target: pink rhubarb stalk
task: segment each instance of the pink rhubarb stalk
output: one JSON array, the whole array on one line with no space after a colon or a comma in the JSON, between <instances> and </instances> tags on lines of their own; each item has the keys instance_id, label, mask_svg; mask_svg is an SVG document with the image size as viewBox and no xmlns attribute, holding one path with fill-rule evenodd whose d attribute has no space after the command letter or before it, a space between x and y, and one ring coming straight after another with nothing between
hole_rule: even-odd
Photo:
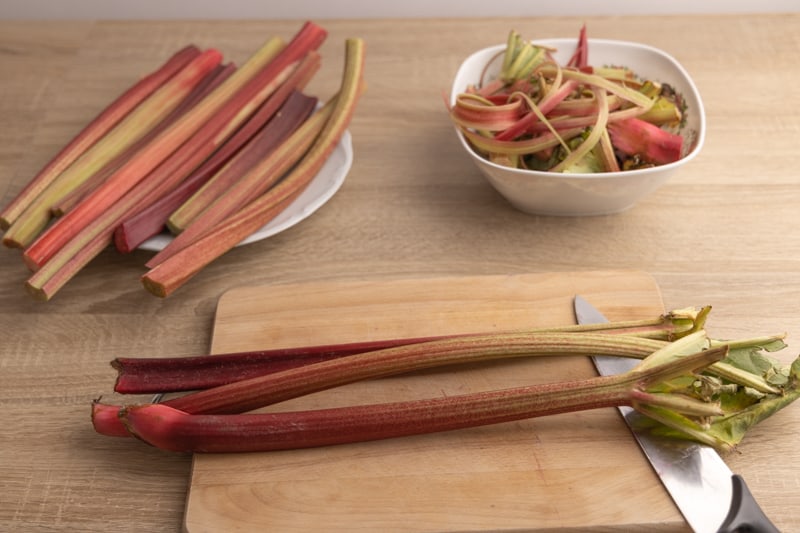
<instances>
[{"instance_id":1,"label":"pink rhubarb stalk","mask_svg":"<svg viewBox=\"0 0 800 533\"><path fill-rule=\"evenodd\" d=\"M8 229L36 197L40 194L68 167L126 116L132 110L196 57L200 54L200 50L193 44L178 51L158 69L137 82L111 103L49 161L40 171L0 213L0 229Z\"/></svg>"},{"instance_id":2,"label":"pink rhubarb stalk","mask_svg":"<svg viewBox=\"0 0 800 533\"><path fill-rule=\"evenodd\" d=\"M51 209L67 194L89 178L140 138L165 117L220 63L222 57L219 51L210 49L204 51L190 62L179 72L165 83L87 150L72 164L53 180L46 189L34 199L6 232L3 241L8 246L25 248L37 238L62 231L53 229L58 223L45 230L52 216ZM65 226L72 227L70 222Z\"/></svg>"},{"instance_id":3,"label":"pink rhubarb stalk","mask_svg":"<svg viewBox=\"0 0 800 533\"><path fill-rule=\"evenodd\" d=\"M307 53L311 49L317 48L325 38L327 32L310 22L305 24L293 41L255 75L248 69L241 68L224 83L139 152L103 184L38 238L24 253L25 262L33 270L40 268L61 248L88 226L102 213L110 208L191 137L209 120L226 120L233 126L230 117L218 117L220 109L235 109L234 113L247 113L242 120L253 111L242 109L242 101L250 102L256 93L266 92L264 84L274 79L282 71ZM233 131L221 131L216 134L221 136L215 147L219 146ZM200 131L210 129L207 125Z\"/></svg>"},{"instance_id":4,"label":"pink rhubarb stalk","mask_svg":"<svg viewBox=\"0 0 800 533\"><path fill-rule=\"evenodd\" d=\"M264 103L254 115L210 160L211 164L221 158L227 161L257 134L274 115L292 93L303 89L320 67L321 58L317 52L312 50L291 73L286 80ZM192 220L208 207L208 205L231 185L224 180L212 175L206 184L184 204L176 207L173 213L168 217L166 224L172 233L178 234L186 228Z\"/></svg>"}]
</instances>

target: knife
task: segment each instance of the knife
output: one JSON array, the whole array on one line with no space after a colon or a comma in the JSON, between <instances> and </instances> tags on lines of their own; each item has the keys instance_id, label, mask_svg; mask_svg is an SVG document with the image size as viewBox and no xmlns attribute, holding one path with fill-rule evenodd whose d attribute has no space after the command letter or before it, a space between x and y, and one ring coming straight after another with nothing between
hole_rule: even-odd
<instances>
[{"instance_id":1,"label":"knife","mask_svg":"<svg viewBox=\"0 0 800 533\"><path fill-rule=\"evenodd\" d=\"M734 474L712 447L686 440L655 436L646 430L646 417L630 407L622 406L618 408L637 441L678 508L691 528L697 533L780 533L766 516L750 492L743 478ZM610 375L626 372L638 364L638 360L623 357L593 356L593 361L600 375ZM597 309L584 298L579 295L574 298L574 309L578 324L592 324L609 322Z\"/></svg>"}]
</instances>

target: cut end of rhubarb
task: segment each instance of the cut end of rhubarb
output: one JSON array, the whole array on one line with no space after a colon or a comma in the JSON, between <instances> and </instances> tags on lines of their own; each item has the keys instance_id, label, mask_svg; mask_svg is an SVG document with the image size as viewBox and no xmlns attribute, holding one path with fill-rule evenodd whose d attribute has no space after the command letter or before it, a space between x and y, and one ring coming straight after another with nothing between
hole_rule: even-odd
<instances>
[{"instance_id":1,"label":"cut end of rhubarb","mask_svg":"<svg viewBox=\"0 0 800 533\"><path fill-rule=\"evenodd\" d=\"M25 288L29 295L30 295L36 300L45 302L50 300L51 295L46 292L43 288L33 285L29 280L25 284Z\"/></svg>"},{"instance_id":2,"label":"cut end of rhubarb","mask_svg":"<svg viewBox=\"0 0 800 533\"><path fill-rule=\"evenodd\" d=\"M117 437L130 437L130 434L119 417L120 407L106 404L102 404L99 400L95 400L92 405L91 418L93 426L96 432L102 435Z\"/></svg>"},{"instance_id":3,"label":"cut end of rhubarb","mask_svg":"<svg viewBox=\"0 0 800 533\"><path fill-rule=\"evenodd\" d=\"M164 285L151 279L146 275L141 277L141 281L145 289L152 294L158 297L165 298L169 295Z\"/></svg>"},{"instance_id":4,"label":"cut end of rhubarb","mask_svg":"<svg viewBox=\"0 0 800 533\"><path fill-rule=\"evenodd\" d=\"M2 241L4 246L8 248L23 248L23 246L16 240L12 238L10 238L4 237ZM2 228L5 229L9 229L7 228Z\"/></svg>"}]
</instances>

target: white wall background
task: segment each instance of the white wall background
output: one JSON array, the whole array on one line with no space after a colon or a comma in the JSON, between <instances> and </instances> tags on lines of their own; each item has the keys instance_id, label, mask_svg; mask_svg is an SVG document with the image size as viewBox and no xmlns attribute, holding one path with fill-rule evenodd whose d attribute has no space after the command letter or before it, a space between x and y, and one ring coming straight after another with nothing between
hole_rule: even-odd
<instances>
[{"instance_id":1,"label":"white wall background","mask_svg":"<svg viewBox=\"0 0 800 533\"><path fill-rule=\"evenodd\" d=\"M401 17L451 17L605 15L722 13L777 12L800 12L800 0L549 0L457 0L445 1L425 0L148 0L0 0L0 19L226 19L249 18L276 19L301 19Z\"/></svg>"}]
</instances>

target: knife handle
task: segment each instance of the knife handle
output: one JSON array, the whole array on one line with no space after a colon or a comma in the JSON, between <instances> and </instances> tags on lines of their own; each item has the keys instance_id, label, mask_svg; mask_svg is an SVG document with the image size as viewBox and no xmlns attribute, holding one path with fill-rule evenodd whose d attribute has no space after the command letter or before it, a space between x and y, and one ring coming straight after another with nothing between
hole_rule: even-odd
<instances>
[{"instance_id":1,"label":"knife handle","mask_svg":"<svg viewBox=\"0 0 800 533\"><path fill-rule=\"evenodd\" d=\"M731 506L727 515L717 533L781 533L766 516L752 495L743 478L738 475L734 474L731 481L733 486Z\"/></svg>"}]
</instances>

